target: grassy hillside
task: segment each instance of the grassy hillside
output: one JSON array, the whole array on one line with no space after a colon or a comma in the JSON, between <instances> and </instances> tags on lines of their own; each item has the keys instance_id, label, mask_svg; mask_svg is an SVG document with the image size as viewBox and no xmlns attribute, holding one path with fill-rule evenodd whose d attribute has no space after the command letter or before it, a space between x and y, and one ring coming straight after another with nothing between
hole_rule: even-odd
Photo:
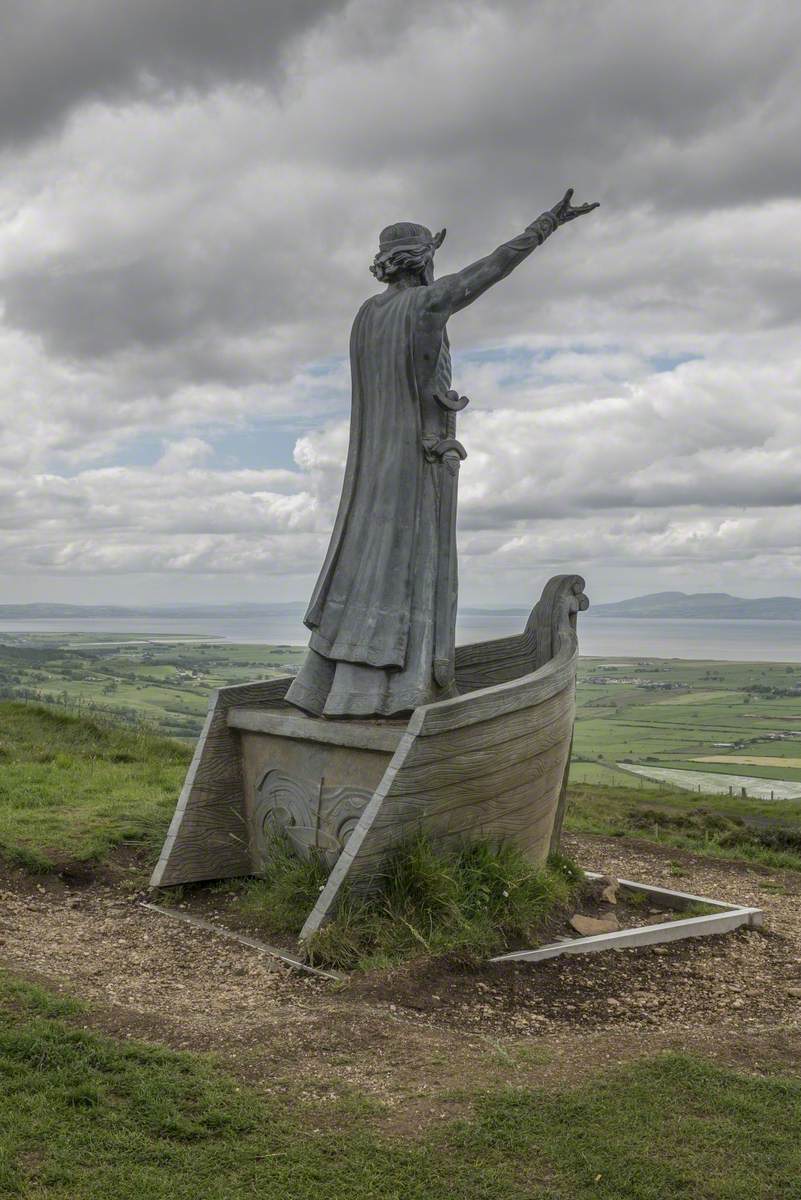
<instances>
[{"instance_id":1,"label":"grassy hillside","mask_svg":"<svg viewBox=\"0 0 801 1200\"><path fill-rule=\"evenodd\" d=\"M48 707L9 701L0 702L0 854L36 869L45 869L78 862L101 861L122 844L141 846L156 851L171 816L190 757L189 750L178 743L143 732L138 733Z\"/></svg>"},{"instance_id":2,"label":"grassy hillside","mask_svg":"<svg viewBox=\"0 0 801 1200\"><path fill-rule=\"evenodd\" d=\"M570 789L565 828L571 832L600 834L615 837L630 836L692 852L709 858L738 859L771 867L801 870L801 804L797 801L763 801L718 795L701 795L674 789L636 791L628 787L574 785Z\"/></svg>"},{"instance_id":3,"label":"grassy hillside","mask_svg":"<svg viewBox=\"0 0 801 1200\"><path fill-rule=\"evenodd\" d=\"M0 634L0 697L57 704L72 712L106 717L133 726L148 725L166 735L192 740L199 734L212 691L218 687L295 672L304 652L303 648L278 645L223 645L201 640L173 642L149 639L137 633L129 636L50 634L4 634Z\"/></svg>"},{"instance_id":4,"label":"grassy hillside","mask_svg":"<svg viewBox=\"0 0 801 1200\"><path fill-rule=\"evenodd\" d=\"M190 758L190 747L142 728L133 730L55 707L0 700L0 856L43 870L106 860L121 846L140 847L146 855L155 856L168 826ZM797 802L707 795L656 787L645 790L594 783L571 785L567 828L579 832L637 836L688 849L712 857L742 858L771 865L801 869L801 804ZM617 781L612 773L600 771L600 778Z\"/></svg>"}]
</instances>

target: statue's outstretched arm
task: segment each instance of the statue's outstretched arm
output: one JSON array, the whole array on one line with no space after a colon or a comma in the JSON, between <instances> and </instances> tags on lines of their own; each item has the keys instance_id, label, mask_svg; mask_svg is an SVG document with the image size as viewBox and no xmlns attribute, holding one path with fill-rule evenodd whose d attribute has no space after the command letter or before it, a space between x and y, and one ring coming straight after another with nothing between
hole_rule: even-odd
<instances>
[{"instance_id":1,"label":"statue's outstretched arm","mask_svg":"<svg viewBox=\"0 0 801 1200\"><path fill-rule=\"evenodd\" d=\"M489 288L504 278L527 257L559 226L598 207L598 203L576 206L570 204L574 189L569 189L558 204L541 215L518 236L500 246L489 255L450 275L444 276L428 286L426 306L433 318L444 323L452 313L457 312L473 302Z\"/></svg>"}]
</instances>

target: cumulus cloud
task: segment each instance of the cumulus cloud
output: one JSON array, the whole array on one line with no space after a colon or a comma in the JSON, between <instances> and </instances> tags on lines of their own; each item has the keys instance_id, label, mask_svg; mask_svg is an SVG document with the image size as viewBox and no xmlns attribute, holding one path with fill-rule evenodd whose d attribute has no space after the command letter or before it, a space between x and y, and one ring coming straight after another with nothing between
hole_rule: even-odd
<instances>
[{"instance_id":1,"label":"cumulus cloud","mask_svg":"<svg viewBox=\"0 0 801 1200\"><path fill-rule=\"evenodd\" d=\"M451 322L458 386L473 399L459 426L470 455L462 473L460 523L465 597L527 599L528 576L571 565L600 580L601 597L673 583L755 592L799 587L799 296L801 292L801 184L796 147L801 139L801 10L790 4L573 2L343 0L115 5L106 0L30 5L13 0L0 49L0 415L0 525L4 568L24 599L69 578L91 577L94 598L112 594L115 576L167 571L179 595L182 577L225 575L228 598L266 574L302 597L320 561L336 503L346 445L347 335L354 311L374 286L367 272L378 229L405 217L450 229L437 267L451 271L518 231L570 183L602 209L559 233L513 276ZM277 472L259 469L273 444L296 445Z\"/></svg>"}]
</instances>

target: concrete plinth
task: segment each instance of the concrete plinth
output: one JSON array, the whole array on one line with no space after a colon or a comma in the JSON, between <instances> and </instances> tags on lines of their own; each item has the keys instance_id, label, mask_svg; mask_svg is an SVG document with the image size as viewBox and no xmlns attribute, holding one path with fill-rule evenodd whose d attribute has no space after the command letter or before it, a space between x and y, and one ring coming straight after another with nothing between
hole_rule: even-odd
<instances>
[{"instance_id":1,"label":"concrete plinth","mask_svg":"<svg viewBox=\"0 0 801 1200\"><path fill-rule=\"evenodd\" d=\"M228 710L227 725L239 734L242 756L244 812L254 872L262 871L271 838L276 834L284 834L299 854L306 857L316 850L333 866L385 772L407 726L407 721L332 721L287 711L287 706L253 709L242 706Z\"/></svg>"}]
</instances>

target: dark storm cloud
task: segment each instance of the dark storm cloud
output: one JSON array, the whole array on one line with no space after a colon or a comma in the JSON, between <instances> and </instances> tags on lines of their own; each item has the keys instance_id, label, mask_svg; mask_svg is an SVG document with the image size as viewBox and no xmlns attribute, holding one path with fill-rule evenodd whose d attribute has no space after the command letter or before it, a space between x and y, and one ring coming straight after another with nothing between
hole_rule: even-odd
<instances>
[{"instance_id":1,"label":"dark storm cloud","mask_svg":"<svg viewBox=\"0 0 801 1200\"><path fill-rule=\"evenodd\" d=\"M738 590L744 563L757 590L763 572L801 581L798 547L799 335L801 280L801 5L775 0L596 0L342 0L330 3L289 0L13 1L0 32L0 139L8 169L0 180L0 404L9 418L0 451L0 500L16 533L0 556L11 570L135 572L154 567L173 572L312 571L323 551L338 497L347 436L347 338L354 311L376 285L367 272L379 228L397 218L449 226L437 273L455 270L512 236L571 185L601 210L558 234L513 276L451 322L458 386L474 399L459 427L470 454L460 478L460 515L470 579L486 571L488 597L533 562L629 561L634 572L674 563L729 562L733 573L718 585ZM260 462L257 436L241 461L225 445L273 420L303 434L283 475L240 469Z\"/></svg>"},{"instance_id":2,"label":"dark storm cloud","mask_svg":"<svg viewBox=\"0 0 801 1200\"><path fill-rule=\"evenodd\" d=\"M342 10L345 0L125 0L4 0L0 33L0 142L17 142L33 138L55 125L76 106L91 100L113 101L138 95L165 98L187 88L202 90L228 81L264 80L279 64L287 42L319 19Z\"/></svg>"},{"instance_id":3,"label":"dark storm cloud","mask_svg":"<svg viewBox=\"0 0 801 1200\"><path fill-rule=\"evenodd\" d=\"M77 264L57 274L39 272L17 275L3 286L7 323L42 335L53 353L84 358L104 357L141 346L156 350L166 346L235 330L238 336L286 319L288 310L302 308L312 278L286 264L282 289L272 288L281 257L275 254L266 260L254 244L227 254L224 266L215 258L200 263L177 251L144 255L129 263L105 267ZM188 361L186 367L207 370L208 358ZM236 379L237 363L229 362Z\"/></svg>"},{"instance_id":4,"label":"dark storm cloud","mask_svg":"<svg viewBox=\"0 0 801 1200\"><path fill-rule=\"evenodd\" d=\"M415 51L427 87L410 91L380 86L386 69L405 41L400 37L382 44L385 60L374 60L376 89L383 93L377 119L343 123L332 138L335 108L310 115L309 138L321 131L318 153L345 156L355 164L382 160L390 150L393 161L410 164L438 163L433 185L446 194L459 190L469 169L472 201L502 186L519 201L519 187L557 162L573 181L602 169L607 186L632 200L677 208L726 202L736 202L796 193L799 181L798 158L788 152L787 133L801 129L796 79L801 59L801 8L791 4L732 4L730 0L662 5L620 0L592 3L525 3L462 5L462 23L444 20ZM471 17L482 36L471 46L462 38ZM476 146L481 145L481 171L476 171ZM425 114L416 107L416 94L423 100ZM470 205L479 217L484 206Z\"/></svg>"},{"instance_id":5,"label":"dark storm cloud","mask_svg":"<svg viewBox=\"0 0 801 1200\"><path fill-rule=\"evenodd\" d=\"M175 343L177 362L190 335L216 339L235 381L244 371L223 345L226 338L296 322L301 342L312 329L318 353L331 353L355 304L371 289L366 270L376 229L397 216L450 227L439 270L457 268L517 231L570 184L604 205L590 227L561 236L531 276L527 268L458 322L467 341L541 324L564 333L564 299L582 295L584 333L609 328L610 312L637 305L639 321L674 325L682 308L712 313L711 323L778 324L795 313L798 282L789 262L742 265L727 243L717 254L714 229L684 237L676 220L710 212L720 228L753 203L779 202L801 190L798 156L788 148L801 142L801 106L795 101L801 54L801 9L786 5L579 3L356 3L143 1L129 6L83 1L77 5L17 5L3 51L0 121L31 134L84 99L160 95L166 122L183 87L199 98L222 81L265 78L288 40L318 21L318 42L291 80L291 93L279 107L266 98L242 106L242 119L232 134L252 162L269 164L274 178L241 183L244 200L232 206L229 194L246 167L206 153L212 113L164 148L163 189L175 175L187 181L186 206L164 217L153 238L125 231L124 208L141 212L160 203L158 183L116 198L123 211L115 246L99 251L90 225L56 255L8 270L4 285L7 322L42 338L53 353L91 358ZM122 108L117 136L149 137ZM70 201L55 194L51 220L62 223ZM754 240L755 229L743 219L740 238ZM103 204L88 187L81 205ZM52 168L68 178L73 165L63 161ZM393 200L371 199L377 183ZM199 225L199 202L209 213ZM113 161L113 147L97 151Z\"/></svg>"}]
</instances>

